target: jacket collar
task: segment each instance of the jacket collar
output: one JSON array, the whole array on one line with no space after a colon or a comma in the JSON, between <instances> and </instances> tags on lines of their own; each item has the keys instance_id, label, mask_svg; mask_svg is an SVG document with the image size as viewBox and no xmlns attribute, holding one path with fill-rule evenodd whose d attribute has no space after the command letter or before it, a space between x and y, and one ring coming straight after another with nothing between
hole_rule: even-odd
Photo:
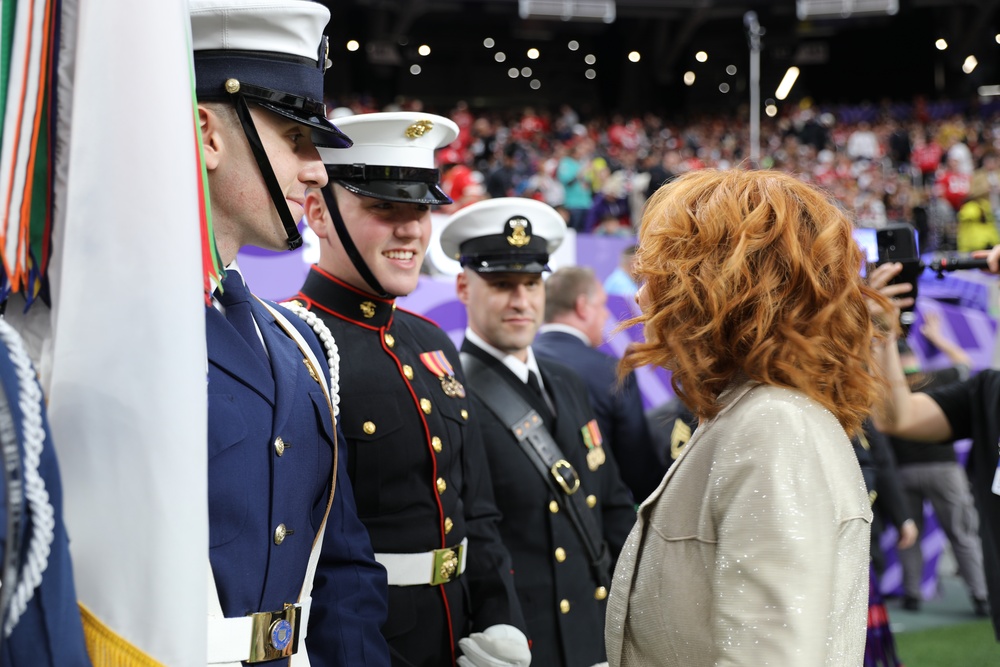
<instances>
[{"instance_id":1,"label":"jacket collar","mask_svg":"<svg viewBox=\"0 0 1000 667\"><path fill-rule=\"evenodd\" d=\"M366 328L377 329L389 326L396 308L394 299L383 299L356 289L333 276L317 266L313 265L297 298L305 301L310 308L314 307Z\"/></svg>"}]
</instances>

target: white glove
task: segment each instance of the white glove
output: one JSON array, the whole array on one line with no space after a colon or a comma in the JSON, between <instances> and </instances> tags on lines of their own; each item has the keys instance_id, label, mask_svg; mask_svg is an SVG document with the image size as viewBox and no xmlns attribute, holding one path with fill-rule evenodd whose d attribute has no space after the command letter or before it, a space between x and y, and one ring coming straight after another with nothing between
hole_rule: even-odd
<instances>
[{"instance_id":1,"label":"white glove","mask_svg":"<svg viewBox=\"0 0 1000 667\"><path fill-rule=\"evenodd\" d=\"M609 667L609 663L607 662L601 662L603 663L598 663L592 666L593 667Z\"/></svg>"},{"instance_id":2,"label":"white glove","mask_svg":"<svg viewBox=\"0 0 1000 667\"><path fill-rule=\"evenodd\" d=\"M521 631L511 625L499 624L486 628L482 633L473 633L468 637L460 639L458 644L464 655L457 659L458 667L528 667L532 659L527 639Z\"/></svg>"}]
</instances>

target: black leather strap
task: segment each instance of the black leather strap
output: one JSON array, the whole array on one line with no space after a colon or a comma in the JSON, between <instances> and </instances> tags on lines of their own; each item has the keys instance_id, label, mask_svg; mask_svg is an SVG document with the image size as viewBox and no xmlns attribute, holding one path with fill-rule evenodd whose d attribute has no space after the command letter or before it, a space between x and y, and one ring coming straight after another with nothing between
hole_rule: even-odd
<instances>
[{"instance_id":1,"label":"black leather strap","mask_svg":"<svg viewBox=\"0 0 1000 667\"><path fill-rule=\"evenodd\" d=\"M393 298L400 295L390 295L381 285L365 262L347 229L335 197L332 191L332 186L322 187L322 193L337 234L350 260L361 277L380 298Z\"/></svg>"},{"instance_id":2,"label":"black leather strap","mask_svg":"<svg viewBox=\"0 0 1000 667\"><path fill-rule=\"evenodd\" d=\"M610 586L611 562L609 550L586 502L579 478L538 414L499 373L472 355L462 352L460 356L468 385L494 415L509 428L561 506L566 511L586 548L592 571L598 583L603 586Z\"/></svg>"},{"instance_id":3,"label":"black leather strap","mask_svg":"<svg viewBox=\"0 0 1000 667\"><path fill-rule=\"evenodd\" d=\"M303 241L297 227L297 222L293 220L283 193L275 175L252 118L246 98L243 94L237 93L234 100L234 105L248 142L256 160L274 205L285 229L289 250L294 250L301 246Z\"/></svg>"}]
</instances>

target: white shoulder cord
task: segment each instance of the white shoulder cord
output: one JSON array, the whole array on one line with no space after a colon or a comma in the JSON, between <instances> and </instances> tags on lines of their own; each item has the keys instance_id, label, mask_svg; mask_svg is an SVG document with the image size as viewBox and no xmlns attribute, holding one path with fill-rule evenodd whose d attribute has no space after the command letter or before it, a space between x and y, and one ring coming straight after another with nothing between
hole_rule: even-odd
<instances>
[{"instance_id":1,"label":"white shoulder cord","mask_svg":"<svg viewBox=\"0 0 1000 667\"><path fill-rule=\"evenodd\" d=\"M333 335L322 319L296 301L280 302L280 305L293 312L309 326L313 329L323 346L328 362L330 377L330 385L331 399L335 420L339 415L339 369L340 359L339 350Z\"/></svg>"},{"instance_id":2,"label":"white shoulder cord","mask_svg":"<svg viewBox=\"0 0 1000 667\"><path fill-rule=\"evenodd\" d=\"M19 389L18 404L22 413L25 494L32 525L32 533L26 561L22 569L23 573L11 598L9 614L3 626L4 637L9 637L41 581L43 573L47 567L55 526L54 512L44 481L38 472L45 436L42 420L42 393L29 357L19 335L11 325L0 318L0 338L7 347L17 373Z\"/></svg>"}]
</instances>

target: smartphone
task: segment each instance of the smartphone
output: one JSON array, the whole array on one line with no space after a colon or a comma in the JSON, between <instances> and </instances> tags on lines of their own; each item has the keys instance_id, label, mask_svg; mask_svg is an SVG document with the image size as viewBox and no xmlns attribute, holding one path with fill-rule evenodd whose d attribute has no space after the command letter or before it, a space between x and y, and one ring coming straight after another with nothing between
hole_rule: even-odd
<instances>
[{"instance_id":1,"label":"smartphone","mask_svg":"<svg viewBox=\"0 0 1000 667\"><path fill-rule=\"evenodd\" d=\"M914 298L914 304L901 309L901 324L908 325L915 321L914 309L917 296L918 278L923 270L924 266L919 254L919 245L915 228L907 223L892 223L876 230L877 260L878 265L891 262L898 262L902 264L902 271L889 284L908 283L912 285L911 291L904 295Z\"/></svg>"},{"instance_id":2,"label":"smartphone","mask_svg":"<svg viewBox=\"0 0 1000 667\"><path fill-rule=\"evenodd\" d=\"M865 260L861 268L861 276L867 276L869 265L873 266L877 265L878 259L878 248L875 228L871 228L855 227L852 231L853 236L865 257Z\"/></svg>"}]
</instances>

